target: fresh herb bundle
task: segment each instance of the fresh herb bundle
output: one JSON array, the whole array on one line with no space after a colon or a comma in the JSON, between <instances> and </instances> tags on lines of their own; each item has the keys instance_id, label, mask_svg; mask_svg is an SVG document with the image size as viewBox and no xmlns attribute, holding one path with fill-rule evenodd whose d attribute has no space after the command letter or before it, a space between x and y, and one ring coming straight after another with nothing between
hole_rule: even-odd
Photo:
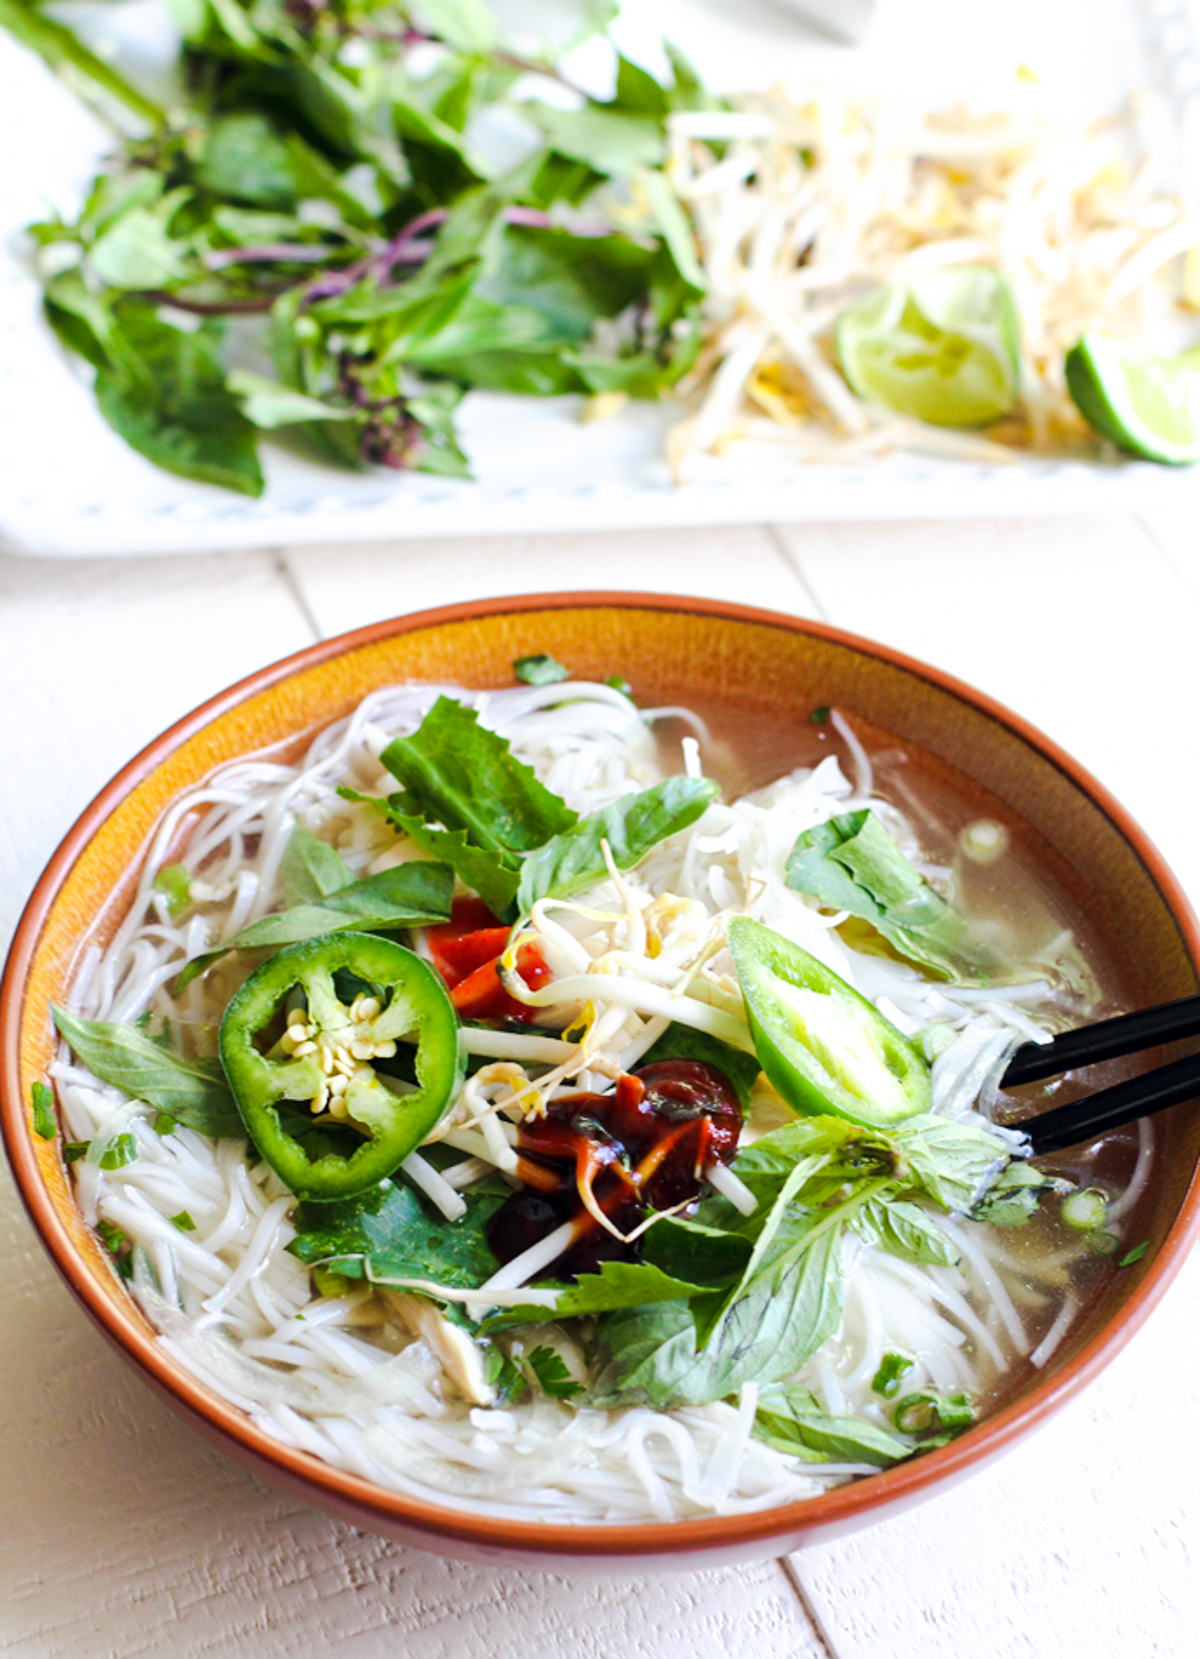
<instances>
[{"instance_id":1,"label":"fresh herb bundle","mask_svg":"<svg viewBox=\"0 0 1200 1659\"><path fill-rule=\"evenodd\" d=\"M483 0L188 0L172 8L183 32L173 99L160 104L26 0L0 0L0 23L39 54L119 130L121 142L75 219L34 224L48 320L65 345L94 366L97 403L106 420L133 448L166 470L256 496L263 490L258 434L283 428L310 454L352 469L376 465L469 476L453 417L464 391L476 387L536 396L603 391L652 398L678 381L697 359L702 279L687 221L663 171L668 113L708 102L693 69L675 52L670 88L620 57L614 97L602 103L570 86L557 67L563 48L524 56L507 43ZM604 28L613 14L601 0L567 46Z\"/></svg>"}]
</instances>

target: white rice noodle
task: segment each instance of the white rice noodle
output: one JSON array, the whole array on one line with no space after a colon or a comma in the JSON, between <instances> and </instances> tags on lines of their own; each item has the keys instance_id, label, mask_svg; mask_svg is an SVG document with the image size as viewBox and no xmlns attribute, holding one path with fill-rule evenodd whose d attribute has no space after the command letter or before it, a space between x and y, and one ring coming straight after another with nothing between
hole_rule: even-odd
<instances>
[{"instance_id":1,"label":"white rice noodle","mask_svg":"<svg viewBox=\"0 0 1200 1659\"><path fill-rule=\"evenodd\" d=\"M508 1409L480 1412L456 1393L435 1354L397 1318L388 1289L457 1303L481 1318L489 1306L554 1305L554 1293L529 1289L574 1239L568 1223L467 1292L420 1277L314 1301L308 1270L290 1254L292 1196L240 1138L214 1142L181 1125L159 1135L147 1109L98 1082L63 1049L52 1068L67 1129L93 1148L73 1169L82 1210L123 1230L133 1246L133 1288L173 1356L274 1438L402 1493L477 1506L495 1515L613 1523L761 1510L870 1471L856 1464L804 1465L752 1438L755 1387L731 1403L663 1412L591 1410L536 1393ZM606 1088L675 1022L753 1051L722 930L730 912L746 912L803 946L912 1031L942 1021L956 1034L935 1070L937 1110L979 1122L1014 1042L1043 1036L1037 1017L1054 993L1046 982L979 991L927 983L909 966L854 952L836 931L839 920L785 886L786 862L798 835L857 803L873 806L916 847L894 809L874 799L872 766L848 721L834 713L854 785L832 755L736 802L714 802L696 823L570 904L540 902L532 916L556 978L524 999L549 1023L590 1005L583 1042L563 1042L555 1030L464 1030L467 1052L513 1069L506 1088L475 1080L442 1138L467 1156L442 1174L418 1151L404 1169L453 1226L471 1186L496 1168L515 1181L513 1079L527 1078L544 1100L567 1088ZM182 964L249 919L280 906L279 866L295 823L333 844L356 874L411 856L377 815L336 795L343 781L375 794L390 787L378 758L391 737L414 729L440 693L458 696L577 811L590 811L658 781L661 774L650 720L612 688L571 682L487 694L429 685L385 687L325 731L294 761L252 758L226 768L173 806L157 829L132 909L108 948L84 951L69 1006L93 1019L125 1018L146 1009L167 1020L187 1053L211 1053L211 1030L249 965L231 956L173 1000L168 989ZM827 1410L888 1424L871 1382L886 1351L913 1356L912 1386L974 1391L1030 1345L983 1228L943 1220L963 1259L961 1269L920 1269L847 1238L844 1250L846 1297L841 1329L798 1374ZM192 872L194 909L176 922L150 884L166 861ZM516 1356L543 1341L580 1363L566 1329L542 1325L496 1339ZM713 1165L708 1178L742 1213L753 1213L754 1195L730 1169ZM1109 1214L1126 1214L1149 1178L1151 1139L1144 1125L1133 1182ZM134 1138L136 1158L107 1171L99 1160L120 1134ZM708 733L687 711L661 710L662 717L687 718L701 746ZM779 226L763 228L758 257L768 259ZM703 755L684 740L688 768ZM733 117L696 114L711 126Z\"/></svg>"}]
</instances>

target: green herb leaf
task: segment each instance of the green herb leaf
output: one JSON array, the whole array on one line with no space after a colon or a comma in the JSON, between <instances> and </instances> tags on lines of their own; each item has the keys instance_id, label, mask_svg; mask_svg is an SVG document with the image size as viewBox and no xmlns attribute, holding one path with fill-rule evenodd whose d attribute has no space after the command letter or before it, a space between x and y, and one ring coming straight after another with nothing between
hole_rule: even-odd
<instances>
[{"instance_id":1,"label":"green herb leaf","mask_svg":"<svg viewBox=\"0 0 1200 1659\"><path fill-rule=\"evenodd\" d=\"M345 1276L385 1284L394 1280L421 1279L455 1289L477 1288L500 1267L485 1238L486 1224L509 1195L507 1187L497 1190L484 1183L463 1193L468 1211L460 1221L451 1223L400 1175L354 1200L325 1203L300 1203L295 1218L296 1236L287 1249L304 1263L329 1265Z\"/></svg>"},{"instance_id":2,"label":"green herb leaf","mask_svg":"<svg viewBox=\"0 0 1200 1659\"><path fill-rule=\"evenodd\" d=\"M63 1149L64 1159L67 1164L71 1164L87 1156L91 1144L90 1140L66 1142Z\"/></svg>"},{"instance_id":3,"label":"green herb leaf","mask_svg":"<svg viewBox=\"0 0 1200 1659\"><path fill-rule=\"evenodd\" d=\"M50 18L26 0L0 0L0 24L19 41L40 55L50 68L58 73L107 119L112 120L115 106L131 114L140 122L153 127L165 126L166 114L160 107L140 92L113 67L92 53L67 26Z\"/></svg>"},{"instance_id":4,"label":"green herb leaf","mask_svg":"<svg viewBox=\"0 0 1200 1659\"><path fill-rule=\"evenodd\" d=\"M830 708L825 705L818 705L812 710L808 718L810 723L818 725L824 725L829 723L830 717Z\"/></svg>"},{"instance_id":5,"label":"green herb leaf","mask_svg":"<svg viewBox=\"0 0 1200 1659\"><path fill-rule=\"evenodd\" d=\"M901 955L948 979L983 972L995 965L990 954L971 939L965 919L915 870L873 814L866 809L835 818L800 835L787 864L786 884L795 891L815 897L824 907L846 911L871 924Z\"/></svg>"},{"instance_id":6,"label":"green herb leaf","mask_svg":"<svg viewBox=\"0 0 1200 1659\"><path fill-rule=\"evenodd\" d=\"M810 1391L796 1384L764 1389L758 1403L753 1434L775 1448L810 1461L852 1462L888 1467L912 1455L913 1446L867 1421L847 1416L832 1416L823 1411Z\"/></svg>"},{"instance_id":7,"label":"green herb leaf","mask_svg":"<svg viewBox=\"0 0 1200 1659\"><path fill-rule=\"evenodd\" d=\"M915 1363L912 1359L898 1353L887 1353L883 1357L879 1368L872 1382L872 1390L887 1399L893 1399L899 1392L902 1379Z\"/></svg>"},{"instance_id":8,"label":"green herb leaf","mask_svg":"<svg viewBox=\"0 0 1200 1659\"><path fill-rule=\"evenodd\" d=\"M163 1049L158 1043L127 1026L79 1018L57 1007L51 1009L56 1026L78 1059L102 1081L121 1089L130 1097L167 1112L185 1126L214 1137L243 1135L244 1129L218 1060L186 1060Z\"/></svg>"},{"instance_id":9,"label":"green herb leaf","mask_svg":"<svg viewBox=\"0 0 1200 1659\"><path fill-rule=\"evenodd\" d=\"M626 796L579 821L573 828L558 835L532 853L523 863L517 901L521 914L528 914L535 902L546 897L566 898L605 878L607 873L600 842L607 841L617 869L632 870L653 847L697 821L718 793L718 786L710 780L674 776L637 794Z\"/></svg>"},{"instance_id":10,"label":"green herb leaf","mask_svg":"<svg viewBox=\"0 0 1200 1659\"><path fill-rule=\"evenodd\" d=\"M101 368L95 381L98 406L114 430L139 453L169 471L203 482L219 484L252 496L261 494L264 484L256 453L254 428L242 415L225 379L217 350L218 332L209 324L189 333L162 322L147 308L124 307L111 343L114 366Z\"/></svg>"},{"instance_id":11,"label":"green herb leaf","mask_svg":"<svg viewBox=\"0 0 1200 1659\"><path fill-rule=\"evenodd\" d=\"M901 1259L920 1264L954 1266L960 1259L959 1252L934 1220L916 1204L900 1200L876 1199L865 1205L851 1220L851 1226L867 1242Z\"/></svg>"},{"instance_id":12,"label":"green herb leaf","mask_svg":"<svg viewBox=\"0 0 1200 1659\"><path fill-rule=\"evenodd\" d=\"M1122 1268L1134 1265L1143 1259L1149 1248L1149 1241L1143 1241L1133 1248L1123 1256L1118 1265Z\"/></svg>"},{"instance_id":13,"label":"green herb leaf","mask_svg":"<svg viewBox=\"0 0 1200 1659\"><path fill-rule=\"evenodd\" d=\"M609 106L594 103L581 110L567 110L544 104L525 104L521 112L544 132L551 147L562 155L584 163L604 175L627 174L640 167L657 167L662 161L666 150L662 122L642 116L622 113Z\"/></svg>"},{"instance_id":14,"label":"green herb leaf","mask_svg":"<svg viewBox=\"0 0 1200 1659\"><path fill-rule=\"evenodd\" d=\"M490 1346L484 1350L484 1370L485 1380L496 1392L496 1404L502 1405L518 1403L529 1392L529 1382L521 1368L498 1347Z\"/></svg>"},{"instance_id":15,"label":"green herb leaf","mask_svg":"<svg viewBox=\"0 0 1200 1659\"><path fill-rule=\"evenodd\" d=\"M453 872L445 865L422 860L405 863L332 892L316 904L301 904L253 922L220 946L189 961L174 983L176 995L231 950L271 950L341 930L370 931L428 925L449 920L453 890Z\"/></svg>"},{"instance_id":16,"label":"green herb leaf","mask_svg":"<svg viewBox=\"0 0 1200 1659\"><path fill-rule=\"evenodd\" d=\"M55 1097L53 1089L42 1081L38 1080L33 1083L31 1092L32 1121L34 1133L42 1139L51 1140L56 1137L58 1128L55 1110Z\"/></svg>"},{"instance_id":17,"label":"green herb leaf","mask_svg":"<svg viewBox=\"0 0 1200 1659\"><path fill-rule=\"evenodd\" d=\"M195 1231L197 1226L187 1210L183 1210L170 1218L171 1222L176 1228L185 1233Z\"/></svg>"},{"instance_id":18,"label":"green herb leaf","mask_svg":"<svg viewBox=\"0 0 1200 1659\"><path fill-rule=\"evenodd\" d=\"M174 920L187 909L191 901L190 894L191 876L183 864L172 864L161 867L153 879L152 890L166 897L168 912Z\"/></svg>"},{"instance_id":19,"label":"green herb leaf","mask_svg":"<svg viewBox=\"0 0 1200 1659\"><path fill-rule=\"evenodd\" d=\"M1042 1197L1049 1191L1062 1190L1066 1184L1044 1174L1027 1163L1016 1161L1007 1165L968 1212L972 1221L1011 1227L1025 1225L1038 1208Z\"/></svg>"},{"instance_id":20,"label":"green herb leaf","mask_svg":"<svg viewBox=\"0 0 1200 1659\"><path fill-rule=\"evenodd\" d=\"M312 834L301 825L297 825L291 835L280 864L280 880L286 906L290 908L301 905L318 905L335 893L352 885L355 879L352 869L335 849Z\"/></svg>"},{"instance_id":21,"label":"green herb leaf","mask_svg":"<svg viewBox=\"0 0 1200 1659\"><path fill-rule=\"evenodd\" d=\"M818 1236L810 1249L784 1265L778 1274L763 1272L711 1329L703 1349L698 1344L699 1329L711 1323L711 1299L664 1302L655 1307L616 1312L603 1316L595 1332L599 1364L592 1390L592 1402L601 1407L643 1404L662 1410L676 1405L708 1403L736 1392L746 1381L775 1382L793 1373L838 1327L844 1295L840 1233L832 1227Z\"/></svg>"},{"instance_id":22,"label":"green herb leaf","mask_svg":"<svg viewBox=\"0 0 1200 1659\"><path fill-rule=\"evenodd\" d=\"M466 831L449 831L430 826L422 817L402 811L397 804L405 797L398 795L387 798L369 796L343 786L338 792L343 798L365 805L385 816L395 829L432 857L451 867L464 884L480 896L495 915L503 917L515 899L520 880L518 859L512 854L483 850L471 844Z\"/></svg>"},{"instance_id":23,"label":"green herb leaf","mask_svg":"<svg viewBox=\"0 0 1200 1659\"><path fill-rule=\"evenodd\" d=\"M551 1347L541 1346L534 1349L525 1356L525 1362L533 1372L542 1390L551 1397L565 1399L584 1392L583 1385L573 1379L560 1355Z\"/></svg>"},{"instance_id":24,"label":"green herb leaf","mask_svg":"<svg viewBox=\"0 0 1200 1659\"><path fill-rule=\"evenodd\" d=\"M492 852L522 853L541 846L548 838L572 828L578 816L538 781L532 769L515 759L506 740L479 724L476 712L448 698L440 697L415 734L392 741L380 758L406 791L401 808L452 830L465 831L474 846Z\"/></svg>"},{"instance_id":25,"label":"green herb leaf","mask_svg":"<svg viewBox=\"0 0 1200 1659\"><path fill-rule=\"evenodd\" d=\"M516 677L528 685L539 686L557 683L569 678L570 671L550 655L544 653L517 658L513 663L513 670Z\"/></svg>"},{"instance_id":26,"label":"green herb leaf","mask_svg":"<svg viewBox=\"0 0 1200 1659\"><path fill-rule=\"evenodd\" d=\"M603 1262L597 1272L581 1274L572 1284L560 1284L554 1281L539 1281L530 1288L540 1291L555 1290L558 1297L553 1305L522 1304L498 1310L483 1321L483 1331L489 1332L519 1325L540 1323L597 1314L623 1308L651 1306L656 1303L707 1294L712 1287L675 1277L649 1262ZM646 1235L647 1240L660 1229L654 1226Z\"/></svg>"}]
</instances>

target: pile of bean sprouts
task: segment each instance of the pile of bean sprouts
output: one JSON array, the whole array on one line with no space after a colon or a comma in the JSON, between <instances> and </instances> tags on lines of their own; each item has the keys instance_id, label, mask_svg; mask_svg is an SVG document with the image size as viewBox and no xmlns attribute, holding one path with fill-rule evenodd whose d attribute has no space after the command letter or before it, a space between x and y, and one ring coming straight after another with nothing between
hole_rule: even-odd
<instances>
[{"instance_id":1,"label":"pile of bean sprouts","mask_svg":"<svg viewBox=\"0 0 1200 1659\"><path fill-rule=\"evenodd\" d=\"M500 1406L483 1386L470 1341L411 1283L317 1296L309 1271L287 1252L295 1200L244 1139L213 1141L183 1126L161 1134L148 1107L99 1082L63 1048L53 1070L69 1135L92 1144L73 1170L86 1218L116 1226L134 1243L132 1288L169 1353L271 1438L399 1492L526 1519L612 1523L758 1510L812 1495L870 1469L850 1464L803 1464L751 1437L758 1391L747 1383L737 1400L688 1409L603 1411L534 1393L518 1405ZM1062 1016L1061 991L1037 979L1001 990L970 990L926 981L911 967L849 949L831 916L783 885L783 865L798 833L842 811L869 804L917 851L903 818L875 795L870 763L848 722L834 713L837 753L740 800L714 803L693 827L573 902L542 902L530 921L554 976L527 1031L467 1030L468 1050L489 1060L433 1134L467 1155L442 1175L418 1152L403 1167L452 1223L473 1180L511 1168L515 1123L534 1103L577 1088L606 1088L675 1019L750 1047L721 921L735 911L754 915L827 962L910 1034L935 1024L943 1037L932 1072L936 1110L956 1119L988 1114L1011 1049ZM669 715L691 727L682 745L687 769L698 770L706 731L686 710L645 711L607 686L575 683L491 693L428 685L385 688L317 737L299 761L253 756L224 767L173 806L160 824L127 919L107 948L90 947L72 987L72 1011L103 1020L166 1019L186 1053L213 1053L220 1013L249 966L232 955L174 999L168 989L183 962L281 905L279 862L297 823L334 845L357 875L416 856L371 810L339 798L338 784L384 794L394 785L378 758L391 736L414 730L440 692L470 704L577 811L594 810L662 775L654 724ZM1049 1326L1056 1261L1040 1289L992 1228L941 1217L962 1259L957 1267L916 1268L848 1236L843 1249L847 1292L842 1326L798 1374L827 1411L888 1423L871 1382L885 1351L914 1355L911 1387L985 1394L1021 1355L1044 1365L1078 1311L1070 1289ZM532 1297L517 1287L538 1273L537 1248L461 1299L473 1309ZM584 1359L568 1329L542 1324L505 1338L515 1359L534 1345L551 1345L581 1382ZM191 871L192 911L176 922L152 878L169 861ZM787 1115L762 1080L745 1131L749 1139ZM1131 1184L1110 1215L1127 1213L1147 1178L1151 1145L1146 1131ZM117 1135L133 1136L138 1155L117 1170L100 1167ZM185 1210L195 1229L184 1233L170 1219ZM581 1041L561 1039L571 1020Z\"/></svg>"},{"instance_id":2,"label":"pile of bean sprouts","mask_svg":"<svg viewBox=\"0 0 1200 1659\"><path fill-rule=\"evenodd\" d=\"M780 90L738 99L730 111L676 113L670 117L669 177L693 218L706 280L708 337L693 387L698 407L669 434L668 454L678 478L687 476L689 457L750 442L811 461L844 461L904 448L983 462L1011 462L1017 450L1049 455L1096 454L1101 446L1069 400L1063 357L1085 331L1097 331L1147 350L1179 349L1179 327L1200 303L1200 219L1161 183L1166 113L1148 94L1108 121L1070 124L1045 110L1036 84L1020 84L1008 110L982 113L961 107L931 114L896 97L868 99L825 88L794 99ZM840 309L872 287L936 268L980 264L1002 271L1012 288L1021 324L1019 409L981 434L923 425L856 398L835 364L830 335Z\"/></svg>"}]
</instances>

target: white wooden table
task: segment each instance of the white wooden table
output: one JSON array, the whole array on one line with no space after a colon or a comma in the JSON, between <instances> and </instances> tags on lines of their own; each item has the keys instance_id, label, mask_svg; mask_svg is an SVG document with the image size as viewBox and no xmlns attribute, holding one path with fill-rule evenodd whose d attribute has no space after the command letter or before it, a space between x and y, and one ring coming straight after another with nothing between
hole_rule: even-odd
<instances>
[{"instance_id":1,"label":"white wooden table","mask_svg":"<svg viewBox=\"0 0 1200 1659\"><path fill-rule=\"evenodd\" d=\"M0 1188L0 1653L38 1659L201 1659L228 1654L365 1659L710 1659L996 1659L1037 1654L1066 1659L1200 1655L1200 1262L1191 1265L1143 1333L1083 1398L1001 1464L908 1516L775 1564L642 1580L503 1574L406 1550L326 1519L267 1489L199 1442L110 1352L43 1258L5 1172ZM57 564L0 558L0 947L7 942L36 874L80 808L132 752L212 691L313 639L393 614L471 596L591 587L697 592L819 617L883 640L974 682L1050 732L1106 782L1138 817L1200 900L1200 778L1193 763L1200 696L1200 538L1182 522L1119 520L814 528L781 526Z\"/></svg>"}]
</instances>

